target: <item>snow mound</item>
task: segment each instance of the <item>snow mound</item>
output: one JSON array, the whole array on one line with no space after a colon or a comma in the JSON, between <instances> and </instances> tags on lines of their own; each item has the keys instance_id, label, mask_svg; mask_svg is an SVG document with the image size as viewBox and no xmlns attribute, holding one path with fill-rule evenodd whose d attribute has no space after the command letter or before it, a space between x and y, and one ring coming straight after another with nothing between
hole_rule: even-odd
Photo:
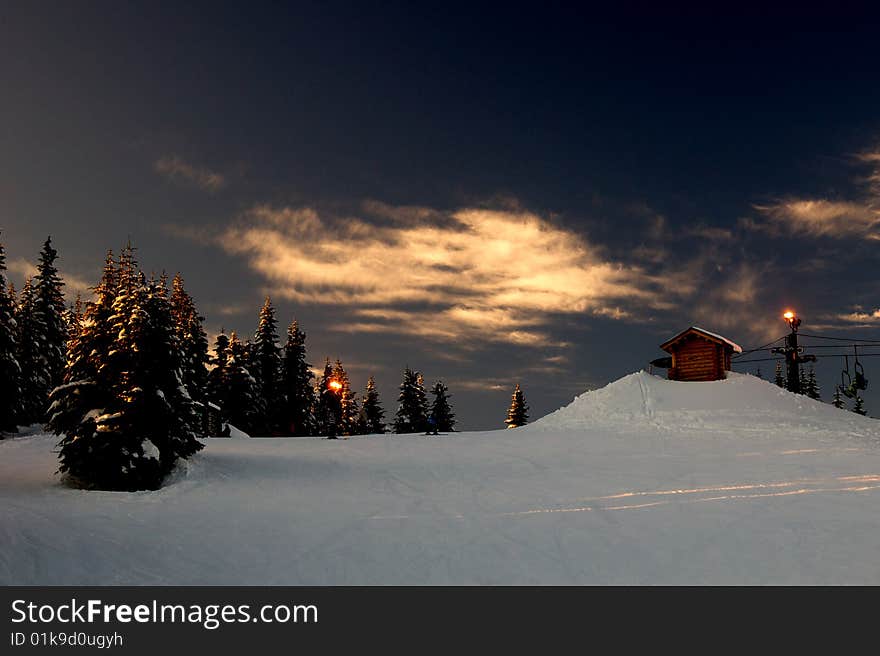
<instances>
[{"instance_id":1,"label":"snow mound","mask_svg":"<svg viewBox=\"0 0 880 656\"><path fill-rule=\"evenodd\" d=\"M614 426L624 430L649 426L660 431L728 431L732 429L753 432L785 430L829 432L880 436L880 422L782 389L771 383L750 375L729 372L726 380L707 382L686 382L672 381L640 371L617 380L600 389L589 391L575 398L572 403L538 420L524 429L536 431L574 431L596 427Z\"/></svg>"}]
</instances>

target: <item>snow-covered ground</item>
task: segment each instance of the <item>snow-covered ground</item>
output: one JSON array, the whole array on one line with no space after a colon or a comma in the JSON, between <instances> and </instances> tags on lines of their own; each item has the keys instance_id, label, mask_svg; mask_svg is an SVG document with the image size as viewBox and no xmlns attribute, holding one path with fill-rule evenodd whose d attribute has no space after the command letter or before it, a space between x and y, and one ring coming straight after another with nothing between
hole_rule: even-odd
<instances>
[{"instance_id":1,"label":"snow-covered ground","mask_svg":"<svg viewBox=\"0 0 880 656\"><path fill-rule=\"evenodd\" d=\"M433 437L388 435L339 440L303 439L215 439L162 491L135 494L73 491L58 485L53 436L34 436L0 441L0 584L655 584L880 583L880 423L781 391L770 384L742 374L717 383L676 383L639 373L577 398L571 405L523 429Z\"/></svg>"}]
</instances>

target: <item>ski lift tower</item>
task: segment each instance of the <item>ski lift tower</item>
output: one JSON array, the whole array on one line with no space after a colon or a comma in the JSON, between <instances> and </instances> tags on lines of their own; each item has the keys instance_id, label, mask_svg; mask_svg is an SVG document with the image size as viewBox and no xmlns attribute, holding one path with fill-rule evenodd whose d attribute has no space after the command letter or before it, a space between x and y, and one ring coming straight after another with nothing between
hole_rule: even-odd
<instances>
[{"instance_id":1,"label":"ski lift tower","mask_svg":"<svg viewBox=\"0 0 880 656\"><path fill-rule=\"evenodd\" d=\"M800 364L804 362L816 362L816 355L802 355L804 349L798 345L798 329L802 320L791 310L787 310L783 315L784 320L788 323L791 331L786 337L785 346L772 349L772 352L784 354L786 362L787 374L786 389L791 392L801 393L800 382Z\"/></svg>"}]
</instances>

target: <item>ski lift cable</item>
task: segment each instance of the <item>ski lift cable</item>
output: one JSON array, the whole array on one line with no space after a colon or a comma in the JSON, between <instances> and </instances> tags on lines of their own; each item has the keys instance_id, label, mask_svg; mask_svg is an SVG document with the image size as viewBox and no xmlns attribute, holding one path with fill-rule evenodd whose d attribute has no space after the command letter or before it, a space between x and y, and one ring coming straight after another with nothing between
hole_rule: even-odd
<instances>
[{"instance_id":1,"label":"ski lift cable","mask_svg":"<svg viewBox=\"0 0 880 656\"><path fill-rule=\"evenodd\" d=\"M785 339L785 336L776 339L762 346L756 348L743 351L740 353L733 356L733 359L737 359L743 356L759 351L764 350L781 341Z\"/></svg>"},{"instance_id":2,"label":"ski lift cable","mask_svg":"<svg viewBox=\"0 0 880 656\"><path fill-rule=\"evenodd\" d=\"M853 343L876 345L880 346L880 340L866 340L854 338L845 338L824 336L812 335L801 333L800 336L805 337L819 339L848 342Z\"/></svg>"}]
</instances>

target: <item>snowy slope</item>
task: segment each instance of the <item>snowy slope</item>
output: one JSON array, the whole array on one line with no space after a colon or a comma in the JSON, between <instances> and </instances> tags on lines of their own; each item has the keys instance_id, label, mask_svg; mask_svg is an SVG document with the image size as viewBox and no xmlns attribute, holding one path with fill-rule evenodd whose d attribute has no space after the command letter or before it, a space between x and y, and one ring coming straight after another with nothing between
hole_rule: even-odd
<instances>
[{"instance_id":1,"label":"snowy slope","mask_svg":"<svg viewBox=\"0 0 880 656\"><path fill-rule=\"evenodd\" d=\"M522 429L438 436L372 436L348 440L214 439L161 491L134 494L72 491L57 484L53 436L33 436L0 443L0 584L299 584L880 583L880 423L788 394L763 381L739 375L718 383L673 383L641 373L625 377Z\"/></svg>"}]
</instances>

